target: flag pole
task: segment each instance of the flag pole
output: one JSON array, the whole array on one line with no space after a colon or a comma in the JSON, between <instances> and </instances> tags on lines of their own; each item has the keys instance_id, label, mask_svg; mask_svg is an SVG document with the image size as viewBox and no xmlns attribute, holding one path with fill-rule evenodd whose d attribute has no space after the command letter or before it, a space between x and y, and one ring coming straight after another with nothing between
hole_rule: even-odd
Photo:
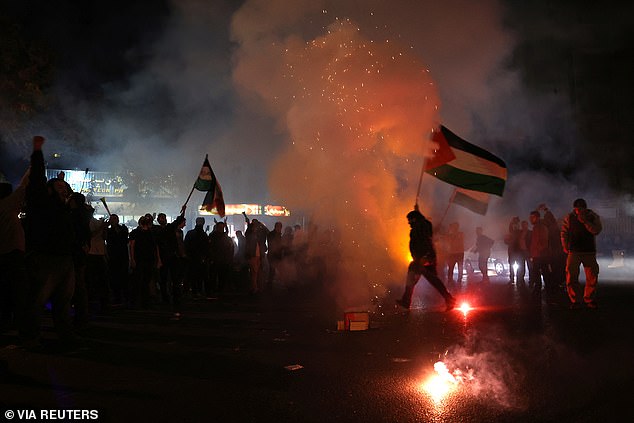
<instances>
[{"instance_id":1,"label":"flag pole","mask_svg":"<svg viewBox=\"0 0 634 423\"><path fill-rule=\"evenodd\" d=\"M423 178L426 161L424 156L423 161L421 169L416 196L415 203L415 208L417 211L418 207L418 202Z\"/></svg>"},{"instance_id":2,"label":"flag pole","mask_svg":"<svg viewBox=\"0 0 634 423\"><path fill-rule=\"evenodd\" d=\"M417 191L415 201L415 210L418 210L418 203L424 172L425 174L425 169L427 158L425 154L421 155L423 156L421 171L419 179ZM432 139L434 131L432 129L430 138L428 139Z\"/></svg>"},{"instance_id":3,"label":"flag pole","mask_svg":"<svg viewBox=\"0 0 634 423\"><path fill-rule=\"evenodd\" d=\"M181 215L183 214L190 199L195 189L197 180L196 180L192 187L188 196L185 202L182 206L181 211ZM204 163L203 164L208 160L208 154L206 154Z\"/></svg>"},{"instance_id":4,"label":"flag pole","mask_svg":"<svg viewBox=\"0 0 634 423\"><path fill-rule=\"evenodd\" d=\"M89 171L89 170L88 166L85 170L84 177L82 178L82 182L79 193L82 193L84 186L85 180Z\"/></svg>"},{"instance_id":5,"label":"flag pole","mask_svg":"<svg viewBox=\"0 0 634 423\"><path fill-rule=\"evenodd\" d=\"M185 211L187 204L190 199L192 195L194 190L195 190L195 184L194 184L185 202L182 206L181 209L181 213L179 214L183 215Z\"/></svg>"},{"instance_id":6,"label":"flag pole","mask_svg":"<svg viewBox=\"0 0 634 423\"><path fill-rule=\"evenodd\" d=\"M457 192L457 188L454 188L453 192L450 198L447 206L440 220L438 225L439 227L441 226L443 221L447 214L450 207L453 202Z\"/></svg>"}]
</instances>

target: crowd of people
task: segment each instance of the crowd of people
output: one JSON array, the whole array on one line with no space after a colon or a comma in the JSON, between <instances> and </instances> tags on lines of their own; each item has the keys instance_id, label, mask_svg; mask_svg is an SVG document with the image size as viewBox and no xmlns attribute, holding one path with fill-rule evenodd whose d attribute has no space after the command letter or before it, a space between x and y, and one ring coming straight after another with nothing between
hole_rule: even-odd
<instances>
[{"instance_id":1,"label":"crowd of people","mask_svg":"<svg viewBox=\"0 0 634 423\"><path fill-rule=\"evenodd\" d=\"M30 168L14 191L10 183L0 181L0 320L3 327L16 327L23 343L28 346L39 345L41 312L50 304L55 327L61 342L72 345L94 315L108 312L111 307L146 308L159 304L170 307L175 320L181 319L184 298L216 298L227 291L242 292L254 295L272 290L274 283L305 276L312 264L317 273L315 279L323 279L332 263L333 232L305 234L301 225L284 227L279 221L270 230L263 223L244 214L246 231L237 230L233 241L225 221L216 221L209 235L205 230L205 217L197 217L194 228L186 232L185 205L179 216L169 223L165 214L148 214L141 217L133 230L120 223L118 214L109 214L107 218L95 218L95 210L81 193L73 192L63 175L46 180L43 151L44 137L35 136ZM596 259L596 236L602 230L600 217L587 207L585 200L576 199L572 210L559 223L545 204L530 212L528 221L513 216L504 239L508 252L509 284L525 285L528 267L528 286L535 297L541 296L542 284L546 292L565 292L574 308L584 303L588 308L597 308L596 291L599 268ZM417 208L406 216L410 225L410 251L413 259L408 269L405 291L398 304L410 308L414 288L422 275L442 295L449 311L457 304L445 283L452 289L463 282L465 238L458 222L451 223L446 231L432 232L432 225ZM489 283L488 262L494 242L479 226L475 231L475 244L470 250L478 255L478 266L484 283ZM584 292L580 293L579 272L583 264L586 276Z\"/></svg>"},{"instance_id":2,"label":"crowd of people","mask_svg":"<svg viewBox=\"0 0 634 423\"><path fill-rule=\"evenodd\" d=\"M297 277L296 269L307 268L308 238L300 225L285 228L277 221L271 231L261 222L245 215L245 231L236 231L235 241L230 235L225 221L216 221L210 234L205 231L205 217L197 217L194 228L184 233L186 222L184 206L180 215L169 223L165 212L155 215L147 213L138 220L138 226L131 230L120 222L119 215L108 213L108 218L95 218L95 210L81 193L73 192L61 172L56 178L46 179L42 136L33 138L33 149L30 168L15 190L7 180L0 183L0 329L16 328L24 346L38 348L40 341L41 313L50 306L55 328L62 344L73 346L95 315L107 313L113 308L147 309L154 306L169 309L174 320L181 319L183 300L214 299L228 292L256 295L273 289L273 284Z\"/></svg>"},{"instance_id":3,"label":"crowd of people","mask_svg":"<svg viewBox=\"0 0 634 423\"><path fill-rule=\"evenodd\" d=\"M596 290L599 268L596 258L597 248L596 237L602 230L601 218L588 207L585 199L579 198L573 202L573 210L558 221L552 212L544 203L528 214L528 220L520 220L519 216L512 217L503 240L507 250L509 284L528 289L535 298L540 298L543 292L553 295L564 294L569 298L572 308L577 308L583 303L590 308L597 308ZM434 237L434 247L438 254L437 265L439 274L449 287L459 287L464 276L473 280L473 274L465 275L464 269L466 247L464 234L460 229L459 222L452 222L446 231L440 231ZM495 241L486 235L481 227L476 227L475 232L475 245L469 250L478 255L477 261L481 276L480 282L489 283L488 261ZM586 280L583 296L580 293L579 272L583 264Z\"/></svg>"}]
</instances>

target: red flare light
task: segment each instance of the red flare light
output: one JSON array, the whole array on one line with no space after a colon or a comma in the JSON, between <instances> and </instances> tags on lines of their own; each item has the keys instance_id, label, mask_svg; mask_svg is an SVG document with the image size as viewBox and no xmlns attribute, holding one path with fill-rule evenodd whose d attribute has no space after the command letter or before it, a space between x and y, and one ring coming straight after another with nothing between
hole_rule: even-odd
<instances>
[{"instance_id":1,"label":"red flare light","mask_svg":"<svg viewBox=\"0 0 634 423\"><path fill-rule=\"evenodd\" d=\"M464 302L463 301L457 309L461 312L462 312L465 317L472 309L473 311L473 307L472 307L468 304L470 303Z\"/></svg>"}]
</instances>

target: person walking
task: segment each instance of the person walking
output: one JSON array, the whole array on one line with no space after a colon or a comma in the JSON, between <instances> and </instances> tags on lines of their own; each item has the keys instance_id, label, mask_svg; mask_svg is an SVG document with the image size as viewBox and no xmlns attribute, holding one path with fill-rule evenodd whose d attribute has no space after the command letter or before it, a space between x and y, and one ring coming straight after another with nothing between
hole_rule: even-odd
<instances>
[{"instance_id":1,"label":"person walking","mask_svg":"<svg viewBox=\"0 0 634 423\"><path fill-rule=\"evenodd\" d=\"M519 278L520 268L519 261L520 263L520 239L521 233L520 224L520 220L518 216L514 216L511 220L509 224L508 232L503 240L507 246L509 269L509 284L513 286ZM522 267L521 272L521 278L523 281L524 275L524 270Z\"/></svg>"},{"instance_id":2,"label":"person walking","mask_svg":"<svg viewBox=\"0 0 634 423\"><path fill-rule=\"evenodd\" d=\"M450 311L455 307L456 301L454 297L449 293L445 286L437 275L436 260L436 253L434 248L432 239L433 235L432 225L418 209L415 205L415 209L409 212L406 217L411 228L410 235L409 247L412 258L408 268L405 290L401 299L397 300L397 304L406 309L410 309L413 291L421 276L424 276L431 285L442 295L445 300L446 306L446 311Z\"/></svg>"},{"instance_id":3,"label":"person walking","mask_svg":"<svg viewBox=\"0 0 634 423\"><path fill-rule=\"evenodd\" d=\"M488 274L488 260L491 254L491 250L493 246L494 242L491 238L484 234L482 227L476 227L476 241L475 246L472 250L472 252L477 252L478 256L478 266L480 271L482 275L482 282L489 283L490 281Z\"/></svg>"},{"instance_id":4,"label":"person walking","mask_svg":"<svg viewBox=\"0 0 634 423\"><path fill-rule=\"evenodd\" d=\"M447 235L448 255L448 265L447 280L449 284L454 284L454 279L453 281L454 270L457 266L458 273L455 281L459 286L462 282L463 273L464 253L465 249L464 242L464 233L460 229L458 222L454 222L449 225L449 231Z\"/></svg>"},{"instance_id":5,"label":"person walking","mask_svg":"<svg viewBox=\"0 0 634 423\"><path fill-rule=\"evenodd\" d=\"M529 219L532 225L532 230L531 239L529 247L529 284L532 288L532 291L535 296L541 295L542 287L542 278L544 283L548 287L549 275L548 265L549 257L549 245L548 230L542 221L539 210L535 210L530 213Z\"/></svg>"},{"instance_id":6,"label":"person walking","mask_svg":"<svg viewBox=\"0 0 634 423\"><path fill-rule=\"evenodd\" d=\"M578 198L573 203L573 211L564 218L561 231L561 242L564 251L567 255L566 266L566 286L568 295L571 302L571 307L575 308L580 305L579 294L580 289L579 276L580 265L583 265L586 277L586 281L583 296L583 300L588 308L594 309L598 308L596 300L596 288L598 280L599 268L596 258L596 236L602 231L602 224L599 215L587 208L587 202L582 198Z\"/></svg>"}]
</instances>

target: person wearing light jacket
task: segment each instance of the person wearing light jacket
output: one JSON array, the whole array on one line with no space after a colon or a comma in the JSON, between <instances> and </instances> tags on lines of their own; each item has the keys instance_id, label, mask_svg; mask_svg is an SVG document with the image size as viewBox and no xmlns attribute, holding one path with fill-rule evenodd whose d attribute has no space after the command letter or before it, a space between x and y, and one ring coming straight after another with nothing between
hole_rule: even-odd
<instances>
[{"instance_id":1,"label":"person wearing light jacket","mask_svg":"<svg viewBox=\"0 0 634 423\"><path fill-rule=\"evenodd\" d=\"M586 276L586 282L583 296L583 300L588 308L597 309L596 288L598 280L599 268L596 258L596 236L602 231L602 224L599 215L587 208L587 202L580 197L573 202L573 211L564 218L561 231L561 241L564 251L567 255L566 268L566 282L567 292L573 308L578 307L581 303L578 293L580 292L579 275L580 267L582 263Z\"/></svg>"}]
</instances>

